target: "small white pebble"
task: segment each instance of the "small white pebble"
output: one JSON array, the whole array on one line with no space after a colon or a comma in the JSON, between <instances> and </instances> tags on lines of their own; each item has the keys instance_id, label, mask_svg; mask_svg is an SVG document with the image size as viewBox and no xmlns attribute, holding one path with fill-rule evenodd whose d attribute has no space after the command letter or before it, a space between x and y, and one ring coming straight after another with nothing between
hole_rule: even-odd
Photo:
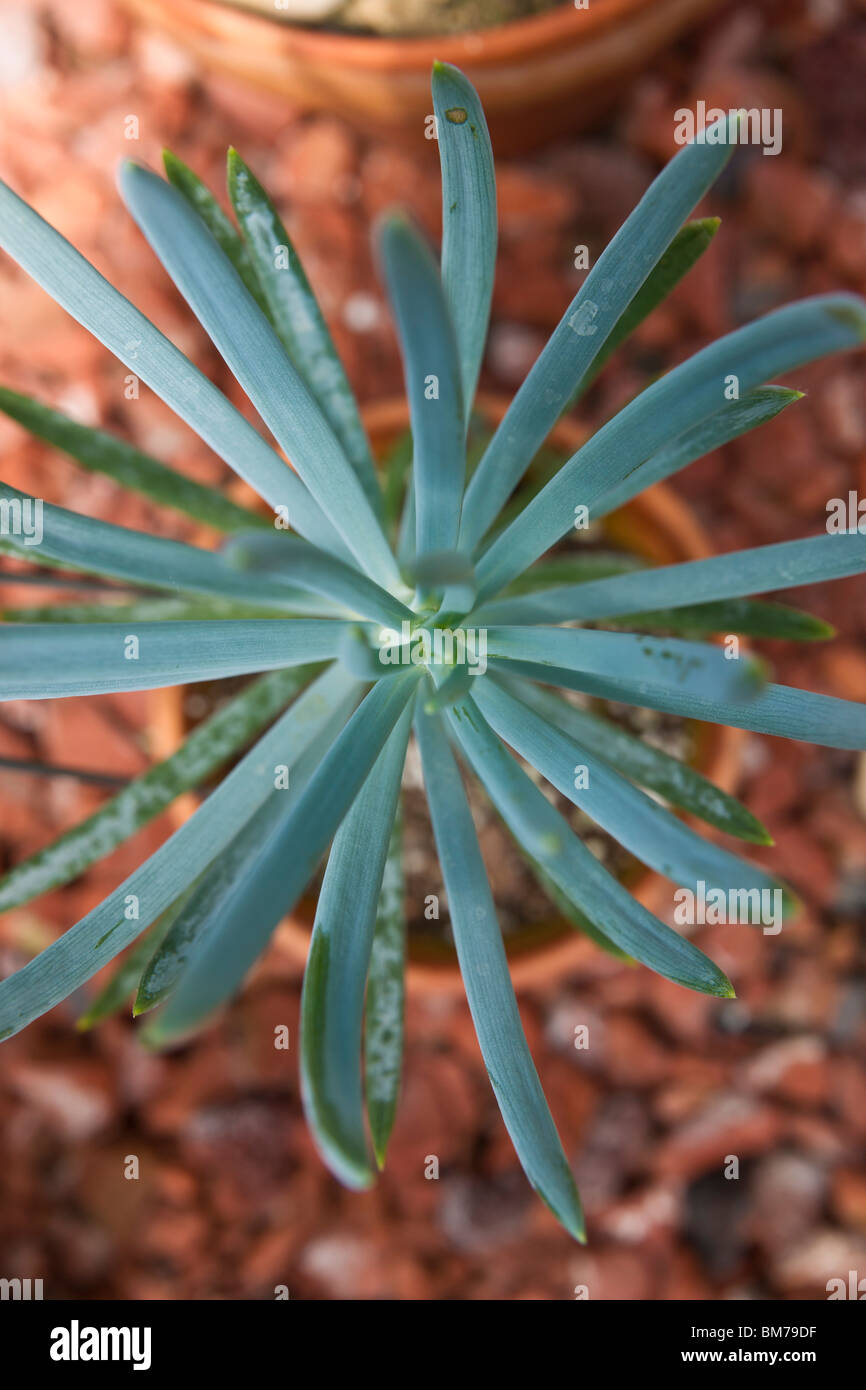
<instances>
[{"instance_id":1,"label":"small white pebble","mask_svg":"<svg viewBox=\"0 0 866 1390\"><path fill-rule=\"evenodd\" d=\"M344 323L353 333L368 333L378 326L381 315L381 309L378 300L371 294L361 291L351 294L344 304L342 314Z\"/></svg>"}]
</instances>

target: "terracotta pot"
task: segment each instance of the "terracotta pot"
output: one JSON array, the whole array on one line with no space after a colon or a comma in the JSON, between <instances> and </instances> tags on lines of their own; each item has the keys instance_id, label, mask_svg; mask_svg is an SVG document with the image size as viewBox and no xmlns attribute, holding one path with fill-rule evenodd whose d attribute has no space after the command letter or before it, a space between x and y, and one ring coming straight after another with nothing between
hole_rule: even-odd
<instances>
[{"instance_id":1,"label":"terracotta pot","mask_svg":"<svg viewBox=\"0 0 866 1390\"><path fill-rule=\"evenodd\" d=\"M666 484L656 484L600 523L611 545L658 564L703 558L713 553L709 539L688 506ZM540 941L530 933L507 943L513 983L519 989L544 986L586 963L599 948L553 914ZM722 789L733 792L738 773L744 731L699 722L695 726L696 750L694 765ZM152 692L151 751L156 759L165 758L178 747L186 733L182 686ZM453 950L448 950L438 962L420 958L410 939L407 985L411 992L462 995L462 983ZM374 450L379 456L408 425L408 406L402 397L364 408L364 421ZM314 903L306 900L295 914L279 926L279 946L302 968L307 958ZM670 887L655 872L644 870L628 888L649 910L660 911L670 899ZM552 430L548 443L567 457L585 441L587 433L582 423L566 417ZM476 409L493 425L500 421L509 403L506 399L481 393L476 400ZM173 804L171 813L177 825L183 822L197 805L193 793ZM253 494L239 479L232 490L236 500L250 500ZM203 531L199 541L206 544L215 533Z\"/></svg>"},{"instance_id":2,"label":"terracotta pot","mask_svg":"<svg viewBox=\"0 0 866 1390\"><path fill-rule=\"evenodd\" d=\"M206 67L284 96L293 105L336 114L365 129L416 142L431 110L430 77L433 60L451 61L463 69L480 91L497 154L520 153L556 135L589 125L618 100L628 79L684 30L718 6L721 0L591 0L586 10L566 2L545 13L470 33L437 37L391 38L300 27L213 0L124 0L130 10L146 22L169 32Z\"/></svg>"}]
</instances>

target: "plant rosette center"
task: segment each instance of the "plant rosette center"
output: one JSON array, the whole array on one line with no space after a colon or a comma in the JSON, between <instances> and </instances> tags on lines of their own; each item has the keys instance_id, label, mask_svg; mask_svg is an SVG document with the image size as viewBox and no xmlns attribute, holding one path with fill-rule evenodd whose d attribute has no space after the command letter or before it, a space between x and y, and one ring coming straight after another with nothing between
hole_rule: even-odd
<instances>
[{"instance_id":1,"label":"plant rosette center","mask_svg":"<svg viewBox=\"0 0 866 1390\"><path fill-rule=\"evenodd\" d=\"M406 619L399 629L384 627L377 633L377 650L379 663L385 668L412 666L426 668L432 672L463 670L469 675L483 675L487 669L487 628L425 622L414 623Z\"/></svg>"}]
</instances>

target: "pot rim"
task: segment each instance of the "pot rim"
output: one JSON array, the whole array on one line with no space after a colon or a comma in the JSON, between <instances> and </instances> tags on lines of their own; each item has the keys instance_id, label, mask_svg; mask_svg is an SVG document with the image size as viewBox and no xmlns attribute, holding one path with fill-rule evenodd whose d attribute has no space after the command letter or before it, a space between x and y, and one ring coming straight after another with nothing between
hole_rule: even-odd
<instances>
[{"instance_id":1,"label":"pot rim","mask_svg":"<svg viewBox=\"0 0 866 1390\"><path fill-rule=\"evenodd\" d=\"M121 0L125 7L141 24L165 31L207 70L291 104L298 111L346 119L354 129L413 152L423 163L430 159L431 63L444 59L459 66L478 88L497 155L522 155L576 129L585 129L613 106L622 87L658 53L720 5L723 0L593 0L585 11L564 0L551 10L464 33L399 37L305 28L223 0Z\"/></svg>"},{"instance_id":2,"label":"pot rim","mask_svg":"<svg viewBox=\"0 0 866 1390\"><path fill-rule=\"evenodd\" d=\"M585 37L593 37L630 20L633 15L662 8L688 11L700 6L702 0L592 0L586 9L579 9L569 0L562 0L549 10L466 32L431 35L386 36L373 33L350 33L325 27L318 28L272 17L263 11L231 0L128 0L139 12L162 10L176 16L182 11L216 19L214 27L226 31L259 28L263 37L283 32L298 56L328 47L334 60L375 70L405 69L406 63L428 71L433 62L441 58L444 47L452 58L459 55L479 67L495 66L516 54L521 62L534 54L571 41L582 28Z\"/></svg>"}]
</instances>

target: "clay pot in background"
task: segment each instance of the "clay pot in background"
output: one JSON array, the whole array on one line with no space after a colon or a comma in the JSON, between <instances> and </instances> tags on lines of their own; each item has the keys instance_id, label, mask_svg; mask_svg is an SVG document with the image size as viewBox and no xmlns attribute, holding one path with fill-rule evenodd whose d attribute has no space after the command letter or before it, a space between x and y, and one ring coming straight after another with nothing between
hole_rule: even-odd
<instances>
[{"instance_id":1,"label":"clay pot in background","mask_svg":"<svg viewBox=\"0 0 866 1390\"><path fill-rule=\"evenodd\" d=\"M282 95L291 106L337 114L364 130L413 143L431 110L430 79L433 60L450 61L463 69L479 90L498 155L522 153L555 136L590 125L615 104L629 78L642 69L672 40L719 5L721 0L591 0L585 10L567 2L543 13L470 33L415 38L383 37L301 27L214 0L123 0L127 7L144 22L169 33L207 68Z\"/></svg>"},{"instance_id":2,"label":"clay pot in background","mask_svg":"<svg viewBox=\"0 0 866 1390\"><path fill-rule=\"evenodd\" d=\"M709 539L686 503L666 484L656 484L600 523L609 545L658 564L704 558L713 552ZM598 948L566 922L559 923L552 908L553 931L546 930L542 940L519 936L506 941L514 988L543 987L586 962ZM743 732L702 722L696 725L695 767L725 791L735 790ZM184 687L172 687L151 692L150 748L155 759L165 758L177 748L187 732L184 710ZM462 983L453 950L436 963L413 952L410 934L407 982L411 991L462 995ZM408 405L402 396L363 409L364 422L375 454L380 457L408 425ZM306 961L312 924L311 915L302 905L279 929L279 945L302 968ZM658 874L645 869L628 888L649 909L659 912L670 899L670 888ZM556 425L547 442L567 458L586 440L585 426L567 417ZM494 427L506 412L508 399L483 393L476 398L475 410ZM173 804L173 815L178 825L195 809L196 797L191 792ZM234 491L235 499L249 502L253 494L242 482Z\"/></svg>"}]
</instances>

